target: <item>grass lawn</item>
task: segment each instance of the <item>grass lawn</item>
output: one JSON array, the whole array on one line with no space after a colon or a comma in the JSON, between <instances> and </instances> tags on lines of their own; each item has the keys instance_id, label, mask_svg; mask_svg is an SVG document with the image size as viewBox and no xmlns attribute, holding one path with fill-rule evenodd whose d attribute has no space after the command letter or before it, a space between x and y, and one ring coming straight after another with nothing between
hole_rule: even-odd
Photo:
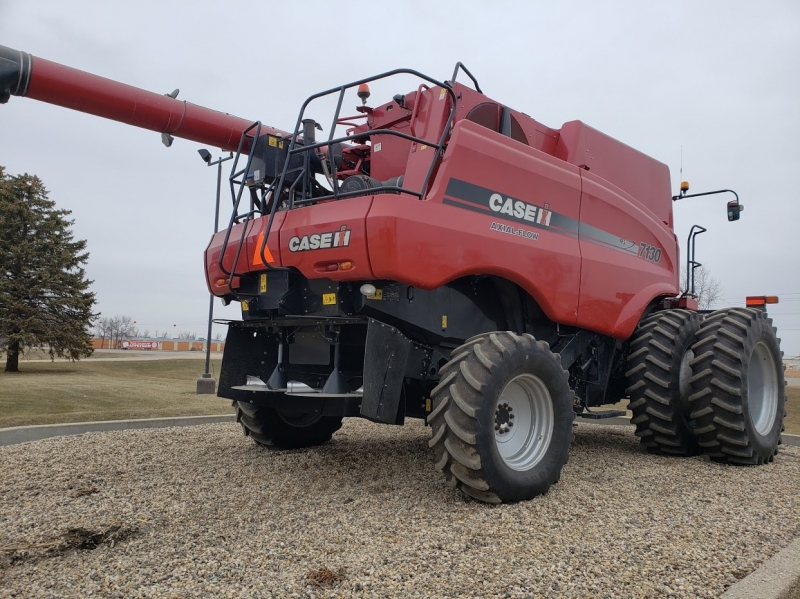
<instances>
[{"instance_id":1,"label":"grass lawn","mask_svg":"<svg viewBox=\"0 0 800 599\"><path fill-rule=\"evenodd\" d=\"M19 361L20 367L23 367L27 362L52 361L47 351L32 348L27 350L20 356ZM80 359L83 361L98 358L129 358L131 354L113 351L101 351L95 350L90 356ZM7 357L5 353L0 352L0 368L4 367ZM66 358L56 357L54 361L57 363L72 362Z\"/></svg>"},{"instance_id":2,"label":"grass lawn","mask_svg":"<svg viewBox=\"0 0 800 599\"><path fill-rule=\"evenodd\" d=\"M13 374L0 372L0 427L71 422L231 413L230 402L211 395L196 395L196 379L202 374L204 367L203 355L198 355L197 361L188 359L137 361L99 361L20 363L21 372ZM221 361L212 359L211 376L218 376Z\"/></svg>"},{"instance_id":3,"label":"grass lawn","mask_svg":"<svg viewBox=\"0 0 800 599\"><path fill-rule=\"evenodd\" d=\"M20 362L21 373L10 374L0 371L0 427L86 421L194 415L221 414L232 412L228 401L210 395L195 395L196 381L204 369L203 356L199 354L197 360L173 359L142 361L122 360L118 361L40 362ZM788 386L787 391L787 416L785 420L786 433L800 434L800 386ZM212 360L212 376L219 372L221 360ZM624 409L627 404L625 400L609 408Z\"/></svg>"}]
</instances>

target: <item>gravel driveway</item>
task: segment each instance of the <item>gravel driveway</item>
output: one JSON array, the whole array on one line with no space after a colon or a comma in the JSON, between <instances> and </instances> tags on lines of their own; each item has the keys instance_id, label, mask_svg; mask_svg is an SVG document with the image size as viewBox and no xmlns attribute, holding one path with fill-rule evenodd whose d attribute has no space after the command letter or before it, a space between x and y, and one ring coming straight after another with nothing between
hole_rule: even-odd
<instances>
[{"instance_id":1,"label":"gravel driveway","mask_svg":"<svg viewBox=\"0 0 800 599\"><path fill-rule=\"evenodd\" d=\"M444 486L427 445L429 430L416 421L401 428L348 420L330 445L310 450L271 452L259 449L231 423L176 429L97 433L0 448L0 592L0 596L230 597L715 597L786 545L800 532L800 448L783 448L774 464L756 468L721 467L704 458L672 459L643 454L629 427L580 425L563 478L546 496L521 504L493 507L463 500Z\"/></svg>"}]
</instances>

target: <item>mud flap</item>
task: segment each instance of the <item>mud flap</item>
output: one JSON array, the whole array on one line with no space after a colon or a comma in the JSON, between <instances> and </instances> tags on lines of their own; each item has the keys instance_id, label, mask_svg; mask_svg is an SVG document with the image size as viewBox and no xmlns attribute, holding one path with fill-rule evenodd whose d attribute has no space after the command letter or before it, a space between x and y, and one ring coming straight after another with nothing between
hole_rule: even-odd
<instances>
[{"instance_id":1,"label":"mud flap","mask_svg":"<svg viewBox=\"0 0 800 599\"><path fill-rule=\"evenodd\" d=\"M370 318L368 326L364 361L363 382L364 389L360 412L363 417L378 422L390 424L402 423L404 416L400 412L403 381L412 344L410 340L397 329Z\"/></svg>"},{"instance_id":2,"label":"mud flap","mask_svg":"<svg viewBox=\"0 0 800 599\"><path fill-rule=\"evenodd\" d=\"M278 342L280 337L277 333L269 332L265 329L234 322L229 324L219 378L218 397L250 402L254 397L252 392L235 390L231 387L244 384L248 375L261 377L265 382L277 363Z\"/></svg>"}]
</instances>

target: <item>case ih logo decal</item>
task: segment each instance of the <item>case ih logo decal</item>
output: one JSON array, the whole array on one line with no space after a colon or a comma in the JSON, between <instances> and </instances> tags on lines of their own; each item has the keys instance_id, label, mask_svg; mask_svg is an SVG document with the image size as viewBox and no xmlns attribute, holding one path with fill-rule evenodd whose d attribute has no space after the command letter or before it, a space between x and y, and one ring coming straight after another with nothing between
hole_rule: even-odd
<instances>
[{"instance_id":1,"label":"case ih logo decal","mask_svg":"<svg viewBox=\"0 0 800 599\"><path fill-rule=\"evenodd\" d=\"M583 222L551 210L549 204L544 203L543 207L518 199L506 196L496 191L455 178L451 178L448 183L443 200L444 204L511 222L569 237L659 263L661 256L660 248L643 243L643 250L637 242L623 238ZM490 229L532 240L537 240L539 235L532 231L503 224L496 221L491 223Z\"/></svg>"},{"instance_id":2,"label":"case ih logo decal","mask_svg":"<svg viewBox=\"0 0 800 599\"><path fill-rule=\"evenodd\" d=\"M459 179L451 178L447 186L443 203L516 223L539 229L544 229L574 237L578 237L578 221L552 211L548 203L541 206L522 200L504 195L494 190L488 189Z\"/></svg>"},{"instance_id":3,"label":"case ih logo decal","mask_svg":"<svg viewBox=\"0 0 800 599\"><path fill-rule=\"evenodd\" d=\"M520 221L527 221L549 227L552 214L547 204L542 208L529 203L511 198L505 198L497 193L493 193L489 198L489 206L492 211L511 216Z\"/></svg>"},{"instance_id":4,"label":"case ih logo decal","mask_svg":"<svg viewBox=\"0 0 800 599\"><path fill-rule=\"evenodd\" d=\"M305 251L349 246L351 231L346 225L342 225L339 230L335 231L318 234L307 235L300 237L295 236L290 239L288 245L291 252Z\"/></svg>"}]
</instances>

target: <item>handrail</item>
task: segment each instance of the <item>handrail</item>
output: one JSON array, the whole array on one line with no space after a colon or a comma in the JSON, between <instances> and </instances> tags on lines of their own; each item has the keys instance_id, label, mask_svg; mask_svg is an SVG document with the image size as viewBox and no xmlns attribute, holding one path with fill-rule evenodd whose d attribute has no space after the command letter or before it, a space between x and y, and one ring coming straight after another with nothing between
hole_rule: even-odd
<instances>
[{"instance_id":1,"label":"handrail","mask_svg":"<svg viewBox=\"0 0 800 599\"><path fill-rule=\"evenodd\" d=\"M695 289L695 269L703 265L695 260L695 251L696 253L695 243L697 235L704 233L708 229L696 224L691 227L689 235L687 239L687 250L686 289L682 296L688 295L696 298Z\"/></svg>"},{"instance_id":2,"label":"handrail","mask_svg":"<svg viewBox=\"0 0 800 599\"><path fill-rule=\"evenodd\" d=\"M256 136L252 139L257 139L260 134L261 128L261 121L256 121L242 132L237 149L236 156L233 162L229 179L229 183L232 197L233 209L228 227L226 230L224 239L218 261L218 265L220 269L224 274L229 275L229 287L232 289L231 285L237 262L233 263L232 271L228 271L224 266L223 262L233 226L239 217L238 210L245 184L246 174L252 164L253 153L257 143L251 143L248 153L248 158L245 169L237 172L237 168L243 147L250 131L256 129ZM245 178L242 182L237 181L235 177L245 172ZM239 186L239 190L236 194L235 187L237 183ZM241 249L237 248L237 257Z\"/></svg>"},{"instance_id":3,"label":"handrail","mask_svg":"<svg viewBox=\"0 0 800 599\"><path fill-rule=\"evenodd\" d=\"M275 188L277 194L281 194L285 184L292 156L301 152L310 152L323 146L328 148L328 157L333 156L332 148L335 144L361 137L378 134L395 135L419 143L423 143L433 147L431 163L419 193L404 189L398 186L381 188L382 191L399 191L416 195L422 199L428 187L437 162L442 152L454 120L457 100L453 87L445 82L441 82L412 69L401 68L319 92L308 97L301 107L289 145L279 181ZM426 140L396 131L387 129L381 129L335 139L333 137L340 115L343 101L346 90L373 81L393 76L399 74L408 74L424 80L447 91L451 100L451 107L447 122L437 143L431 143ZM338 92L337 104L327 142L320 142L298 148L298 138L307 107L312 101ZM284 267L275 267L266 260L265 252L278 204L277 198L272 203L268 220L259 249L259 255L268 270L284 270ZM331 159L331 178L333 189L333 194L324 198L336 200L354 195L363 195L363 192L342 194L339 190L337 171L335 161ZM294 197L289 197L290 209L294 207L295 201ZM307 203L306 197L300 199L299 204ZM461 65L467 74L477 83L469 72ZM307 201L320 201L321 196ZM308 176L307 172L301 176Z\"/></svg>"},{"instance_id":4,"label":"handrail","mask_svg":"<svg viewBox=\"0 0 800 599\"><path fill-rule=\"evenodd\" d=\"M463 70L467 75L471 79L475 86L475 90L480 93L483 93L476 79L461 61L456 63L451 81L451 83L455 83L459 69Z\"/></svg>"}]
</instances>

